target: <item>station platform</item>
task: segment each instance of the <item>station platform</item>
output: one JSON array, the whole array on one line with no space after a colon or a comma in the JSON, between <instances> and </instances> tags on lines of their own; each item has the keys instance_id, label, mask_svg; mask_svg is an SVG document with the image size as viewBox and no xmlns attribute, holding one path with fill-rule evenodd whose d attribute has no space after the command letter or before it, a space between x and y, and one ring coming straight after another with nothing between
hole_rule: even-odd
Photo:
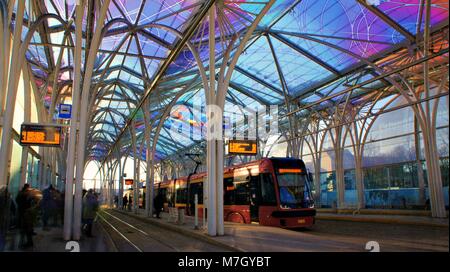
<instances>
[{"instance_id":1,"label":"station platform","mask_svg":"<svg viewBox=\"0 0 450 272\"><path fill-rule=\"evenodd\" d=\"M373 210L369 209L355 210L346 209L344 210L322 209L318 209L316 218L323 220L330 220L343 221L358 222L381 223L404 225L423 226L440 227L448 229L449 225L448 212L447 213L447 218L433 218L429 211L399 210Z\"/></svg>"},{"instance_id":2,"label":"station platform","mask_svg":"<svg viewBox=\"0 0 450 272\"><path fill-rule=\"evenodd\" d=\"M275 252L279 251L290 252L315 252L319 251L332 252L342 251L349 252L366 252L366 244L370 241L378 241L382 251L441 251L448 252L448 223L446 228L443 224L436 226L429 224L422 224L428 219L408 218L393 216L388 220L381 220L381 216L335 214L319 213L317 217L316 225L311 229L292 230L273 227L262 226L256 223L244 224L225 222L225 235L214 237L207 235L206 229L201 226L203 220L199 219L199 229L194 229L194 218L186 215L183 224L168 222L168 213L161 213L161 219L151 218L144 215L142 209L138 212L115 209L115 211L149 224L153 224L189 236L235 251L246 252ZM419 223L418 225L411 224L414 222ZM398 225L398 222L406 223ZM354 219L351 223L350 217Z\"/></svg>"},{"instance_id":3,"label":"station platform","mask_svg":"<svg viewBox=\"0 0 450 272\"><path fill-rule=\"evenodd\" d=\"M77 242L79 249L71 246L71 244L63 240L62 235L63 230L62 227L53 227L43 231L42 227L36 227L34 231L33 242L33 247L23 248L19 247L20 241L20 236L19 231L15 229L10 231L7 238L7 243L5 248L5 252L79 252L104 252L115 252L117 251L109 236L104 229L101 224L93 224L93 237L83 237Z\"/></svg>"}]
</instances>

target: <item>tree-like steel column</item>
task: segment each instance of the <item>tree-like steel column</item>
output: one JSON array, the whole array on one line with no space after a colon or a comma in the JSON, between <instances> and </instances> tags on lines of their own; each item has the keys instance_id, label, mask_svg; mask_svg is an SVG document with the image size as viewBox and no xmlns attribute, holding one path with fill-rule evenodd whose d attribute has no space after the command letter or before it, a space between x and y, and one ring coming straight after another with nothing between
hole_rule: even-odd
<instances>
[{"instance_id":1,"label":"tree-like steel column","mask_svg":"<svg viewBox=\"0 0 450 272\"><path fill-rule=\"evenodd\" d=\"M136 135L135 126L135 121L133 120L130 127L129 126L129 131L131 135L133 160L133 190L133 210L136 214L138 210L138 200L139 202L138 195L137 191L138 189L138 182L139 184L137 169L138 171L138 152Z\"/></svg>"},{"instance_id":2,"label":"tree-like steel column","mask_svg":"<svg viewBox=\"0 0 450 272\"><path fill-rule=\"evenodd\" d=\"M18 82L24 60L23 58L19 58L21 46L21 38L23 21L25 6L25 1L18 1L17 11L15 15L15 26L14 31L12 52L10 62L8 85L7 84L6 102L5 111L3 115L3 119L0 152L0 185L7 185L7 178L9 170L9 156L11 147L12 127L14 111L16 103L15 103L17 94ZM5 63L9 52L4 52L7 54L4 59ZM9 39L9 37L5 37L3 38ZM4 86L0 86L1 89Z\"/></svg>"},{"instance_id":3,"label":"tree-like steel column","mask_svg":"<svg viewBox=\"0 0 450 272\"><path fill-rule=\"evenodd\" d=\"M22 69L24 85L24 121L25 123L29 123L31 119L31 94L32 96L30 85L30 81L28 65ZM23 146L22 148L21 165L20 171L21 175L20 180L20 184L19 188L21 189L24 185L26 181L27 170L28 162L28 155L29 147L27 146Z\"/></svg>"},{"instance_id":4,"label":"tree-like steel column","mask_svg":"<svg viewBox=\"0 0 450 272\"><path fill-rule=\"evenodd\" d=\"M3 1L0 1L0 40L2 43L2 50L0 50L0 135L2 134L3 126L3 114L4 116L6 98L8 77L9 73L9 57L11 46L10 19L11 21L12 8L14 5L15 1L12 0L7 2Z\"/></svg>"},{"instance_id":5,"label":"tree-like steel column","mask_svg":"<svg viewBox=\"0 0 450 272\"><path fill-rule=\"evenodd\" d=\"M81 67L82 32L82 25L84 14L84 0L81 0L76 7L75 30L75 46L73 64L74 68L73 69L72 98L72 112L69 135L66 170L66 176L64 216L64 225L63 238L67 241L71 239L72 235L73 209L73 188L75 156L77 138L78 122L78 117L80 102Z\"/></svg>"},{"instance_id":6,"label":"tree-like steel column","mask_svg":"<svg viewBox=\"0 0 450 272\"><path fill-rule=\"evenodd\" d=\"M153 183L154 183L151 179L151 173L153 166L153 158L151 148L151 131L154 121L150 122L150 116L151 118L149 107L150 109L150 99L148 99L145 104L144 109L144 135L146 150L146 178L145 182L146 186L145 203L145 215L152 218L153 210Z\"/></svg>"},{"instance_id":7,"label":"tree-like steel column","mask_svg":"<svg viewBox=\"0 0 450 272\"><path fill-rule=\"evenodd\" d=\"M214 124L211 122L215 116L212 115L214 114L208 107L207 114L207 124L208 122L207 131L207 178L206 183L208 190L208 203L207 207L208 229L208 234L212 236L217 236L217 210L216 187L218 183L216 169L217 157L216 152L217 148L215 138L213 141L212 137L214 132ZM209 10L209 86L207 91L205 87L205 93L207 106L211 107L215 99L215 89L216 85L215 78L215 8L216 8L214 3Z\"/></svg>"},{"instance_id":8,"label":"tree-like steel column","mask_svg":"<svg viewBox=\"0 0 450 272\"><path fill-rule=\"evenodd\" d=\"M87 126L89 122L89 118L88 113L90 112L88 108L91 83L94 66L94 64L100 43L100 39L102 35L102 31L107 11L109 7L110 0L105 0L101 6L97 20L95 30L93 34L92 42L90 46L89 53L86 63L83 82L83 86L81 94L80 107L80 113L79 134L76 155L77 153L76 166L76 178L74 204L74 239L79 240L81 236L81 213L83 177L85 168L85 150L87 134Z\"/></svg>"},{"instance_id":9,"label":"tree-like steel column","mask_svg":"<svg viewBox=\"0 0 450 272\"><path fill-rule=\"evenodd\" d=\"M117 155L116 160L118 162L119 176L119 189L118 204L118 208L121 209L123 208L123 169L121 159L121 155L119 150L116 151Z\"/></svg>"},{"instance_id":10,"label":"tree-like steel column","mask_svg":"<svg viewBox=\"0 0 450 272\"><path fill-rule=\"evenodd\" d=\"M442 183L442 177L439 162L439 155L437 151L436 134L436 124L437 102L435 102L435 109L432 113L429 100L427 100L425 104L425 111L423 120L425 124L422 128L426 161L429 186L430 199L432 214L434 217L443 218L447 217L445 207ZM431 0L426 0L424 35L424 46L423 50L425 58L429 55L430 43L430 32L431 10ZM423 66L424 72L424 77L425 99L430 98L430 83L429 76L430 68L429 61L426 61Z\"/></svg>"},{"instance_id":11,"label":"tree-like steel column","mask_svg":"<svg viewBox=\"0 0 450 272\"><path fill-rule=\"evenodd\" d=\"M312 156L314 169L314 181L315 193L314 197L316 206L321 208L321 183L320 179L321 165L321 153L324 140L326 133L321 133L320 130L321 120L321 116L314 113L310 118L310 123L309 134L310 140L304 139L309 148Z\"/></svg>"},{"instance_id":12,"label":"tree-like steel column","mask_svg":"<svg viewBox=\"0 0 450 272\"><path fill-rule=\"evenodd\" d=\"M209 90L205 89L206 100L208 104L207 119L208 124L207 133L207 175L209 196L208 207L208 232L209 236L224 235L223 196L223 155L224 149L222 133L223 110L225 105L225 100L232 74L237 63L238 59L251 35L262 18L274 3L274 0L270 0L264 7L248 28L244 36L241 40L230 62L228 63L234 44L237 39L237 35L233 37L224 54L216 86L215 73L215 15L216 7L215 3L210 9L209 14L209 48L210 52L209 57ZM217 95L215 90L217 86ZM216 110L212 111L213 107Z\"/></svg>"},{"instance_id":13,"label":"tree-like steel column","mask_svg":"<svg viewBox=\"0 0 450 272\"><path fill-rule=\"evenodd\" d=\"M113 163L113 168L112 175L110 180L109 195L109 207L112 208L114 207L115 189L115 178L119 167L118 166L120 162L117 161Z\"/></svg>"}]
</instances>

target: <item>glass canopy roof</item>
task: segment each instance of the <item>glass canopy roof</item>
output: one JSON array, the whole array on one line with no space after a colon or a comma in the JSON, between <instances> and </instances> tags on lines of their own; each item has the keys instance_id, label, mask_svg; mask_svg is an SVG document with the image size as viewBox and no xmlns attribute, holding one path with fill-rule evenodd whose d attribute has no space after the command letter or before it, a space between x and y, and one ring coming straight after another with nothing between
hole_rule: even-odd
<instances>
[{"instance_id":1,"label":"glass canopy roof","mask_svg":"<svg viewBox=\"0 0 450 272\"><path fill-rule=\"evenodd\" d=\"M225 107L226 113L234 104L257 108L262 105L285 105L287 100L302 105L315 102L346 89L350 85L376 77L378 73L367 66L367 61L379 61L416 43L416 36L423 32L425 19L420 0L375 1L379 5L369 5L364 1L342 0L278 0L263 18L252 36L239 60L232 76ZM171 52L179 45L181 38L202 9L209 1L179 0L110 0L105 24L107 29L101 41L92 82L92 114L87 147L89 159L102 161L113 146L119 146L123 152L132 154L131 138L133 132L136 137L141 158L145 159L147 146L144 140L145 125L151 125L153 136L159 123L163 122L155 154L158 161L201 142L206 120L204 114L187 114L183 107L205 104L204 92L194 56L185 45L149 95L144 107L149 111L150 120L144 120L144 112L141 108L134 117L133 131L123 129ZM26 57L32 70L45 107L50 110L53 95L58 94L58 103L71 103L71 90L74 36L73 25L66 31L64 25L74 18L76 0L44 0L40 1L27 1L22 37L24 38L37 18L50 14L33 35ZM234 35L242 35L268 2L263 0L216 0L216 54L219 64L225 49ZM83 23L83 48L82 65L84 70L86 46L90 44L99 10L104 1L89 1ZM208 15L197 27L189 41L198 51L203 64L208 66ZM431 31L437 31L448 25L449 1L433 0L431 10ZM173 133L173 129L184 125L194 125L191 133L194 137ZM320 109L334 105L337 100L332 98L314 107ZM365 87L380 88L388 83L380 79ZM174 106L168 117L160 120L168 105ZM61 63L57 76L55 70L59 58ZM57 90L53 90L53 80L57 80ZM359 97L365 92L361 88Z\"/></svg>"}]
</instances>

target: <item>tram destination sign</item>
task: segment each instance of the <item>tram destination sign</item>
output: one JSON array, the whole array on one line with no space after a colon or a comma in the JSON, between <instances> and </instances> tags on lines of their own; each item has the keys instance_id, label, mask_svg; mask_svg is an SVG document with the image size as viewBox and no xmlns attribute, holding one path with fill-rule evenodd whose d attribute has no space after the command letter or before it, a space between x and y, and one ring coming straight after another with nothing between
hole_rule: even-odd
<instances>
[{"instance_id":1,"label":"tram destination sign","mask_svg":"<svg viewBox=\"0 0 450 272\"><path fill-rule=\"evenodd\" d=\"M21 124L21 130L20 145L25 146L33 146L56 147L60 147L61 145L62 126L55 125L33 124Z\"/></svg>"},{"instance_id":2,"label":"tram destination sign","mask_svg":"<svg viewBox=\"0 0 450 272\"><path fill-rule=\"evenodd\" d=\"M228 147L228 152L229 154L238 155L256 155L257 153L257 141L255 140L229 140Z\"/></svg>"}]
</instances>

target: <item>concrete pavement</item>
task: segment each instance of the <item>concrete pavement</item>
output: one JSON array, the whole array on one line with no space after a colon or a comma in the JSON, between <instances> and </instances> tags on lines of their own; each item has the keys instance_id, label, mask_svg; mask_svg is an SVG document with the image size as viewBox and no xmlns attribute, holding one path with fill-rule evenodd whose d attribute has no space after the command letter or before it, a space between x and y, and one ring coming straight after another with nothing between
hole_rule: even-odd
<instances>
[{"instance_id":1,"label":"concrete pavement","mask_svg":"<svg viewBox=\"0 0 450 272\"><path fill-rule=\"evenodd\" d=\"M148 223L173 229L181 233L224 245L239 251L289 251L298 252L309 251L313 252L318 251L349 251L353 252L366 251L366 244L371 241L377 241L382 251L448 251L448 232L446 228L423 225L419 226L396 224L391 220L389 224L377 222L358 222L346 220L339 221L327 219L322 219L318 216L317 225L311 230L292 230L263 226L256 224L241 224L225 222L225 236L217 237L211 237L207 235L205 229L194 230L194 218L186 216L184 224L168 223L168 214L162 213L162 219L149 218L143 215L141 209L139 213L120 211L122 213ZM421 241L408 234L412 232L420 236L431 236ZM349 217L340 217L346 219Z\"/></svg>"}]
</instances>

